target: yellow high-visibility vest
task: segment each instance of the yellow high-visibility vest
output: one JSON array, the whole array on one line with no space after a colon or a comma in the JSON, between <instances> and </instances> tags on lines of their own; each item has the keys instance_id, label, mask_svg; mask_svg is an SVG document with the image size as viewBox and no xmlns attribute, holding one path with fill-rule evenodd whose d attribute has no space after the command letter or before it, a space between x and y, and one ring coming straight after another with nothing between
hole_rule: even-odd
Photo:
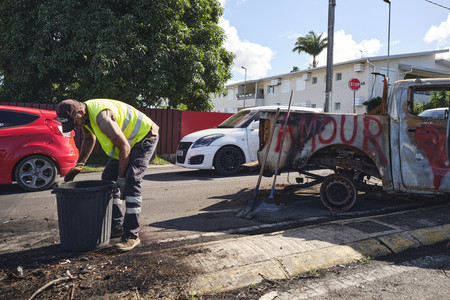
<instances>
[{"instance_id":1,"label":"yellow high-visibility vest","mask_svg":"<svg viewBox=\"0 0 450 300\"><path fill-rule=\"evenodd\" d=\"M151 119L143 113L131 106L125 103L119 101L107 99L92 99L85 102L90 122L90 126L86 125L85 127L96 136L102 148L108 156L119 160L119 150L114 146L112 142L99 128L97 122L97 115L103 110L108 109L112 111L116 117L116 121L124 134L131 148L145 137L151 129L152 123Z\"/></svg>"}]
</instances>

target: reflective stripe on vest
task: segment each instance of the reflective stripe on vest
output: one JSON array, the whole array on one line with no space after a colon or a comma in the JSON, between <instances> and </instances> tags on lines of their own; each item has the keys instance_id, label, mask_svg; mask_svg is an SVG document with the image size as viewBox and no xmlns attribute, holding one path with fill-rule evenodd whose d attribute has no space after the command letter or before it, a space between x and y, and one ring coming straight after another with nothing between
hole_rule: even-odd
<instances>
[{"instance_id":1,"label":"reflective stripe on vest","mask_svg":"<svg viewBox=\"0 0 450 300\"><path fill-rule=\"evenodd\" d=\"M139 111L137 115L138 115L136 122L130 134L127 139L128 143L132 145L133 140L139 132L141 124L142 124L144 116L146 116L141 112ZM129 123L131 122L132 114L132 107L128 105L127 107L127 111L125 120L121 128L122 132L127 128ZM112 157L113 156L116 149L114 146L110 153L108 153L108 156Z\"/></svg>"}]
</instances>

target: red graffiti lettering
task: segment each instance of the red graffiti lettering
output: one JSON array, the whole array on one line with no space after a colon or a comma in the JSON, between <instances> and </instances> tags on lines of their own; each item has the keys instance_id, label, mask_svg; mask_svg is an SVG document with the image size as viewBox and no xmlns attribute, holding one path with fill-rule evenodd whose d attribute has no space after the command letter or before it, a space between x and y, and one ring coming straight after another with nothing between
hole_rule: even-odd
<instances>
[{"instance_id":1,"label":"red graffiti lettering","mask_svg":"<svg viewBox=\"0 0 450 300\"><path fill-rule=\"evenodd\" d=\"M382 133L383 131L382 125L381 123L377 118L369 116L365 116L363 120L364 124L363 135L364 135L363 146L363 150L367 152L368 152L369 148L369 142L375 150L380 159L381 163L385 166L387 164L387 160L379 144L378 139ZM369 127L370 123L370 121L371 121L375 122L378 126L378 132L374 133L371 132Z\"/></svg>"},{"instance_id":2,"label":"red graffiti lettering","mask_svg":"<svg viewBox=\"0 0 450 300\"><path fill-rule=\"evenodd\" d=\"M310 126L306 125L306 114L302 114L301 117L299 124L300 132L300 139L299 150L303 149L304 143L304 141L308 138L309 138L315 134L315 129L317 121L317 114L314 114L311 121L310 120L309 125ZM312 150L314 153L315 149L315 140L316 139L312 138Z\"/></svg>"},{"instance_id":3,"label":"red graffiti lettering","mask_svg":"<svg viewBox=\"0 0 450 300\"><path fill-rule=\"evenodd\" d=\"M447 158L445 148L446 134L444 129L439 129L435 126L430 124L426 124L416 128L414 137L416 142L419 147L423 149L428 160L434 176L433 184L436 189L440 188L442 179L450 170L445 165Z\"/></svg>"},{"instance_id":4,"label":"red graffiti lettering","mask_svg":"<svg viewBox=\"0 0 450 300\"><path fill-rule=\"evenodd\" d=\"M285 135L283 135L284 127L284 125L283 125L281 126L280 127L278 133L277 144L275 148L275 152L278 153L281 149L281 145L283 138L284 140ZM289 133L291 137L292 141L294 141L294 133L293 135L294 130L291 124L290 125L288 120L288 126L287 124L285 133ZM283 123L284 124L287 116L286 114L284 117Z\"/></svg>"},{"instance_id":5,"label":"red graffiti lettering","mask_svg":"<svg viewBox=\"0 0 450 300\"><path fill-rule=\"evenodd\" d=\"M328 144L332 142L335 139L336 135L337 128L337 124L335 119L331 117L324 117L319 131L318 138L320 142L324 144ZM322 134L323 130L328 123L333 123L333 131L331 135L328 139L324 139L322 136Z\"/></svg>"},{"instance_id":6,"label":"red graffiti lettering","mask_svg":"<svg viewBox=\"0 0 450 300\"><path fill-rule=\"evenodd\" d=\"M341 128L340 132L341 136L341 139L344 144L352 144L354 141L357 135L357 121L358 117L356 116L352 117L354 118L353 123L353 131L352 136L348 141L345 137L345 133L344 131L345 127L345 123L346 117L347 116L343 115L341 117Z\"/></svg>"},{"instance_id":7,"label":"red graffiti lettering","mask_svg":"<svg viewBox=\"0 0 450 300\"><path fill-rule=\"evenodd\" d=\"M377 158L383 165L387 165L387 159L381 146L381 142L383 130L382 122L378 118L371 116L364 116L362 119L364 126L361 132L358 128L360 126L361 116L353 116L353 124L345 126L347 121L347 115L341 115L340 120L330 116L318 114L293 114L294 120L290 120L285 132L290 136L293 143L292 150L301 151L307 141L311 140L311 152L316 151L317 141L323 145L327 145L335 142L338 133L343 144L354 145L357 137L362 134L363 151L368 152L373 151ZM283 136L284 125L279 127L277 144L274 150L279 153Z\"/></svg>"}]
</instances>

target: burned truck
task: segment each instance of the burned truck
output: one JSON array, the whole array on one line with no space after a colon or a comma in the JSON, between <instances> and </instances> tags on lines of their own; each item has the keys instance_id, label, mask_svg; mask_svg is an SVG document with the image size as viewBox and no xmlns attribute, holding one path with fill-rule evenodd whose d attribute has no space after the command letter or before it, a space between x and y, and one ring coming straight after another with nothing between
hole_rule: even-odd
<instances>
[{"instance_id":1,"label":"burned truck","mask_svg":"<svg viewBox=\"0 0 450 300\"><path fill-rule=\"evenodd\" d=\"M260 143L258 157L265 176L272 176L283 171L295 171L300 173L298 180L301 186L320 184L320 199L327 208L337 211L347 211L354 205L359 191L379 190L391 194L440 195L450 192L450 169L447 152L449 136L448 113L439 117L419 116L414 111L415 105L441 97L448 102L450 90L450 79L417 79L397 81L391 87L388 99L386 81L382 104L372 112L364 114L309 113L301 112L282 112L277 115L272 111L263 112L260 121ZM322 176L314 170L328 170L328 176ZM277 123L271 130L273 122Z\"/></svg>"}]
</instances>

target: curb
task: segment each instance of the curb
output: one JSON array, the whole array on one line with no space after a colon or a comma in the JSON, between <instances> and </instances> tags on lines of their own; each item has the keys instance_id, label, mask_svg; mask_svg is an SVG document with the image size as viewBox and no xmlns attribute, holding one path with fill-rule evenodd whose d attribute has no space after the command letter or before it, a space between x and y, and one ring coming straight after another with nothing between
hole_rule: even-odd
<instances>
[{"instance_id":1,"label":"curb","mask_svg":"<svg viewBox=\"0 0 450 300\"><path fill-rule=\"evenodd\" d=\"M341 264L348 264L368 257L373 258L394 253L399 253L408 249L435 244L450 239L450 224L442 225L374 237L342 245L336 245L332 246L270 259L258 263L230 267L216 271L210 270L193 278L189 290L191 294L213 294L233 290L260 283L264 280L272 280L289 279L304 273L332 267ZM206 245L197 245L198 248L202 248ZM224 255L233 255L233 253L225 253Z\"/></svg>"}]
</instances>

